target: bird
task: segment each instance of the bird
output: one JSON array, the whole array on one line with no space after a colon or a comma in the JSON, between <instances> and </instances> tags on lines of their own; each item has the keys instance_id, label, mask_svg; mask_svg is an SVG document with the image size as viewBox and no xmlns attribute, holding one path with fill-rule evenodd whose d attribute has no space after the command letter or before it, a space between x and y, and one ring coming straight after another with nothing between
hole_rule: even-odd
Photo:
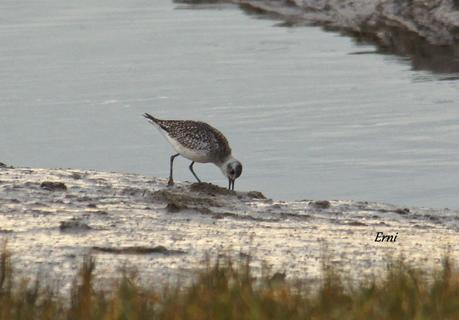
<instances>
[{"instance_id":1,"label":"bird","mask_svg":"<svg viewBox=\"0 0 459 320\"><path fill-rule=\"evenodd\" d=\"M154 126L161 132L177 153L170 156L170 173L168 182L168 186L174 185L173 174L173 162L176 157L180 155L192 161L189 167L191 172L198 182L202 182L194 171L193 166L195 162L202 163L212 163L219 167L224 176L228 178L228 190L234 190L235 180L240 177L242 170L242 163L232 156L232 151L226 138L220 131L205 122L188 120L162 120L154 117L147 113L142 115Z\"/></svg>"}]
</instances>

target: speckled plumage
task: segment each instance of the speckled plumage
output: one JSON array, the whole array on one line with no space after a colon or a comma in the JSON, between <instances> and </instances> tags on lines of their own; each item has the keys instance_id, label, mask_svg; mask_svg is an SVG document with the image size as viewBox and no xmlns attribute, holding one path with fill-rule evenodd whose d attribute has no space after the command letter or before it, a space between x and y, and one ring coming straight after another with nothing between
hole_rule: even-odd
<instances>
[{"instance_id":1,"label":"speckled plumage","mask_svg":"<svg viewBox=\"0 0 459 320\"><path fill-rule=\"evenodd\" d=\"M235 180L242 174L242 164L231 155L231 149L226 138L220 131L206 123L197 121L183 120L160 120L145 112L144 117L148 119L150 123L159 129L177 153L170 156L170 170L168 186L174 186L173 173L173 163L175 158L180 155L192 161L189 167L190 170L198 182L202 182L194 171L193 166L195 162L206 163L212 163L219 167L224 176L228 178L228 189L234 191Z\"/></svg>"},{"instance_id":2,"label":"speckled plumage","mask_svg":"<svg viewBox=\"0 0 459 320\"><path fill-rule=\"evenodd\" d=\"M220 131L206 123L197 121L185 120L160 120L147 113L143 115L155 125L156 125L166 133L169 139L173 139L185 148L198 152L205 155L206 161L196 161L203 162L224 162L231 154L231 149L227 140L223 134Z\"/></svg>"}]
</instances>

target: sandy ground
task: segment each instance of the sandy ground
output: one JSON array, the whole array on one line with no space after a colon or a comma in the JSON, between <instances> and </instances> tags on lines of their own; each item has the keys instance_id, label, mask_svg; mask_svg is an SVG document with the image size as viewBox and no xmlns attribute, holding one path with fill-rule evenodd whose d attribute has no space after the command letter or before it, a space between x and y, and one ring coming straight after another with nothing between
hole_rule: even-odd
<instances>
[{"instance_id":1,"label":"sandy ground","mask_svg":"<svg viewBox=\"0 0 459 320\"><path fill-rule=\"evenodd\" d=\"M333 27L345 28L357 32L374 32L376 37L390 41L390 35L384 34L377 34L378 31L388 31L382 27L395 27L402 31L411 32L425 39L430 43L440 45L455 45L459 36L457 28L459 24L459 8L453 0L433 0L429 1L419 0L408 1L388 0L301 0L282 1L264 0L259 1L249 0L231 0L233 2L249 6L259 10L276 13L282 16L292 18L292 22L304 20L323 23ZM178 2L190 2L188 0Z\"/></svg>"},{"instance_id":2,"label":"sandy ground","mask_svg":"<svg viewBox=\"0 0 459 320\"><path fill-rule=\"evenodd\" d=\"M208 184L179 183L170 189L166 185L166 180L131 174L57 169L4 168L0 169L0 238L8 239L8 247L13 252L15 265L20 274L31 276L39 273L49 275L61 283L63 289L69 288L71 277L79 267L84 256L91 253L97 259L97 274L103 278L110 278L125 264L136 267L142 275L155 274L162 281L186 278L193 269L201 267L206 255L226 252L235 256L249 254L253 256L252 264L256 269L264 263L276 272L285 272L288 278L318 278L325 247L333 264L358 276L383 270L385 257L403 255L407 261L429 268L439 266L443 254L448 250L456 261L459 253L458 214L454 211L399 207L385 204L347 201L305 201L287 202L265 199L260 192L233 192ZM376 232L397 235L396 242L375 242Z\"/></svg>"}]
</instances>

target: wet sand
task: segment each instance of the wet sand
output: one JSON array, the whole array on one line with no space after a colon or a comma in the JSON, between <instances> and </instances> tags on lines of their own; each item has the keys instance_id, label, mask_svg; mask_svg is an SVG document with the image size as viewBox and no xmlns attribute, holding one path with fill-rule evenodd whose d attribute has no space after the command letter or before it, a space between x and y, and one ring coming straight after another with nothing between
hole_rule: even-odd
<instances>
[{"instance_id":1,"label":"wet sand","mask_svg":"<svg viewBox=\"0 0 459 320\"><path fill-rule=\"evenodd\" d=\"M163 281L187 278L192 270L200 267L207 254L211 256L224 252L235 256L251 254L256 268L265 263L275 271L285 272L288 278L317 278L320 274L321 259L326 251L334 265L356 277L384 270L385 257L404 255L407 261L423 267L432 268L439 266L442 255L448 250L455 261L459 255L458 211L399 207L389 204L348 201L306 200L289 202L267 199L259 192L231 191L209 184L178 183L175 187L168 188L166 179L146 177L141 175L64 169L41 169L1 167L0 172L0 239L8 239L8 247L13 253L14 263L20 274L30 276L39 273L58 280L64 290L69 288L71 277L79 267L84 256L91 253L97 259L96 274L104 278L112 278L124 264L134 266L145 276L153 274ZM395 242L375 242L377 231L398 236Z\"/></svg>"}]
</instances>

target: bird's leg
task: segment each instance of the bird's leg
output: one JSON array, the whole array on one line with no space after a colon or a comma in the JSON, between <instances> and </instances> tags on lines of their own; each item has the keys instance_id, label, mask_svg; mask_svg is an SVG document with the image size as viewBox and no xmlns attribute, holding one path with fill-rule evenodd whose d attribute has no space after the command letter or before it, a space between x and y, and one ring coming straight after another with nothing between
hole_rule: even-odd
<instances>
[{"instance_id":1,"label":"bird's leg","mask_svg":"<svg viewBox=\"0 0 459 320\"><path fill-rule=\"evenodd\" d=\"M234 191L234 184L235 180L233 180L230 178L228 178L229 183L228 188L228 190L230 190Z\"/></svg>"},{"instance_id":2,"label":"bird's leg","mask_svg":"<svg viewBox=\"0 0 459 320\"><path fill-rule=\"evenodd\" d=\"M201 183L201 181L195 173L193 169L193 166L195 162L194 161L190 164L189 168L192 173L199 183Z\"/></svg>"},{"instance_id":3,"label":"bird's leg","mask_svg":"<svg viewBox=\"0 0 459 320\"><path fill-rule=\"evenodd\" d=\"M168 186L170 186L174 185L173 176L173 162L175 158L176 157L180 154L178 153L176 154L171 156L170 159L170 174L168 184Z\"/></svg>"}]
</instances>

